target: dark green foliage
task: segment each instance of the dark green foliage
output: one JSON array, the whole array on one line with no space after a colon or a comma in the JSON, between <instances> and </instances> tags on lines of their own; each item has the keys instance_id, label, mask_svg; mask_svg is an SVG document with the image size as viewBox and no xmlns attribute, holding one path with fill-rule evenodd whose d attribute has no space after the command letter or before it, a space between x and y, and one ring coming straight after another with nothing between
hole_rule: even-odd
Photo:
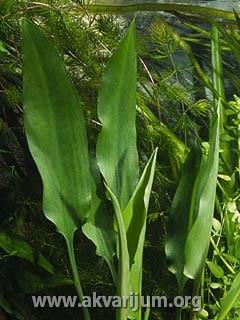
<instances>
[{"instance_id":1,"label":"dark green foliage","mask_svg":"<svg viewBox=\"0 0 240 320\"><path fill-rule=\"evenodd\" d=\"M49 222L42 217L41 204L42 190L41 181L27 147L23 128L21 23L23 16L38 24L49 39L59 49L65 65L77 89L81 94L81 103L85 117L91 154L95 150L96 138L101 128L97 115L97 94L104 68L111 54L115 51L128 25L129 17L118 17L107 15L91 15L82 9L81 1L43 1L38 4L20 0L16 1L4 0L0 5L0 222L4 232L8 230L33 248L37 258L32 261L21 260L14 249L0 251L0 282L1 286L0 305L14 319L45 319L52 318L75 319L80 310L33 310L29 294L40 289L42 294L75 295L70 286L70 270L63 242ZM144 18L140 15L135 20L140 29L137 46L138 50L137 121L138 147L141 172L155 147L159 147L156 171L149 211L145 248L143 293L172 296L177 295L176 282L167 269L164 247L166 238L166 226L172 200L182 174L182 169L190 148L207 140L209 116L212 112L212 93L204 87L209 85L209 75L211 71L209 26L200 23L188 16L180 15L181 26L174 27L177 20L157 18L142 31L141 25ZM218 313L220 300L229 290L235 277L234 286L238 281L239 259L240 255L239 222L239 97L233 98L233 93L239 95L239 22L234 22L234 13L226 13L233 23L219 26L223 53L223 83L226 90L224 104L226 120L224 140L228 142L231 153L231 169L226 169L226 165L221 158L220 163L215 216L208 261L201 284L201 292L204 297L204 308L208 311L210 320ZM86 293L95 291L99 294L114 294L114 287L111 275L102 258L96 257L94 247L79 231L74 242ZM39 255L44 255L61 277L53 278L37 264ZM156 310L151 311L150 319L176 319L176 309ZM93 311L93 319L114 319L114 310L101 310ZM239 319L238 303L225 319ZM100 180L97 190L99 198L105 198L104 189ZM24 270L20 278L18 270ZM111 211L110 205L106 201L107 208ZM44 286L48 280L50 286ZM188 293L192 290L191 283ZM86 260L81 260L83 254ZM54 284L60 287L54 289Z\"/></svg>"}]
</instances>

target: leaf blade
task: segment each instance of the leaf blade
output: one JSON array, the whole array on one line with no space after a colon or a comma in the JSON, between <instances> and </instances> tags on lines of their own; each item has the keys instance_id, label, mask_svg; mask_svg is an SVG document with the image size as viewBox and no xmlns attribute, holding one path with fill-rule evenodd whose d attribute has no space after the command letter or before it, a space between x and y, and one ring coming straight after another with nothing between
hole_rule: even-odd
<instances>
[{"instance_id":1,"label":"leaf blade","mask_svg":"<svg viewBox=\"0 0 240 320\"><path fill-rule=\"evenodd\" d=\"M189 215L191 203L192 192L196 176L198 172L200 163L199 162L199 156L201 156L200 150L194 148L191 151L184 165L181 178L171 206L170 214L168 224L167 238L165 248L166 255L168 260L168 267L171 272L175 274L179 284L179 288L183 289L184 285L186 281L186 277L183 275L183 271L185 262L185 257L184 252L186 237L188 231L188 227ZM185 201L182 200L186 197ZM180 228L181 232L178 232Z\"/></svg>"},{"instance_id":2,"label":"leaf blade","mask_svg":"<svg viewBox=\"0 0 240 320\"><path fill-rule=\"evenodd\" d=\"M91 195L87 141L82 111L79 104L79 98L73 85L56 50L36 26L24 20L23 28L24 76L24 110L25 114L24 123L30 150L43 180L44 191L43 198L43 206L45 214L57 227L60 233L68 237L72 237L73 232L87 217Z\"/></svg>"},{"instance_id":3,"label":"leaf blade","mask_svg":"<svg viewBox=\"0 0 240 320\"><path fill-rule=\"evenodd\" d=\"M155 170L158 149L155 149L146 165L132 197L128 205L123 212L123 216L126 232L129 256L130 268L130 278L131 292L137 293L139 300L142 292L142 283L143 261L143 254L145 241L146 227L147 215L148 209L151 193ZM130 319L141 319L141 315L142 311L139 307L137 311L129 309L129 315Z\"/></svg>"},{"instance_id":4,"label":"leaf blade","mask_svg":"<svg viewBox=\"0 0 240 320\"><path fill-rule=\"evenodd\" d=\"M113 55L107 65L103 78L99 93L98 110L99 118L102 124L102 129L99 135L97 145L97 158L100 170L109 187L116 196L122 209L126 206L130 198L138 180L138 155L136 145L136 127L135 123L136 113L136 83L137 71L136 60L135 27L133 22L128 32L117 50Z\"/></svg>"}]
</instances>

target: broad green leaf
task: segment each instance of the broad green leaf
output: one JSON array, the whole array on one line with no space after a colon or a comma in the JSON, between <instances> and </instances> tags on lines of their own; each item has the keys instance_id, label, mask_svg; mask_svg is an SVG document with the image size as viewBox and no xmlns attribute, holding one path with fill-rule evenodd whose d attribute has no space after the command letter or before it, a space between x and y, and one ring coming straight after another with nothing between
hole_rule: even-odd
<instances>
[{"instance_id":1,"label":"broad green leaf","mask_svg":"<svg viewBox=\"0 0 240 320\"><path fill-rule=\"evenodd\" d=\"M77 92L72 83L56 50L36 26L24 20L23 29L24 79L24 122L29 148L39 170L43 183L43 209L46 217L56 225L58 230L66 240L75 285L80 301L84 298L75 259L73 244L74 231L86 220L89 214L91 195L91 179L86 131L84 120ZM84 319L90 319L87 309L83 307Z\"/></svg>"},{"instance_id":2,"label":"broad green leaf","mask_svg":"<svg viewBox=\"0 0 240 320\"><path fill-rule=\"evenodd\" d=\"M226 317L227 315L234 306L237 301L239 300L240 294L240 272L235 278L229 290L220 302L221 308L217 316L217 320L221 320L226 319Z\"/></svg>"},{"instance_id":3,"label":"broad green leaf","mask_svg":"<svg viewBox=\"0 0 240 320\"><path fill-rule=\"evenodd\" d=\"M18 236L9 232L4 231L0 229L0 247L6 252L10 255L13 255L29 261L40 266L46 270L51 273L54 273L54 268L48 260L41 254L36 251L33 247Z\"/></svg>"},{"instance_id":4,"label":"broad green leaf","mask_svg":"<svg viewBox=\"0 0 240 320\"><path fill-rule=\"evenodd\" d=\"M90 174L87 141L83 115L77 93L56 50L36 26L24 20L23 30L24 76L24 107L25 117L24 121L27 138L30 150L43 180L44 191L43 198L43 207L45 214L57 227L59 232L69 239L80 224L85 221L88 215L91 197Z\"/></svg>"},{"instance_id":5,"label":"broad green leaf","mask_svg":"<svg viewBox=\"0 0 240 320\"><path fill-rule=\"evenodd\" d=\"M169 270L176 275L180 289L184 289L183 288L187 278L183 274L185 262L185 257L184 253L185 243L188 231L188 224L190 217L189 217L192 195L192 191L199 168L200 163L201 153L196 147L190 153L184 165L181 178L176 192L172 203L170 213L168 225L168 229L165 250L168 261L169 266Z\"/></svg>"},{"instance_id":6,"label":"broad green leaf","mask_svg":"<svg viewBox=\"0 0 240 320\"><path fill-rule=\"evenodd\" d=\"M100 170L108 186L116 196L122 209L126 206L137 184L139 171L138 164L138 155L136 145L136 127L135 123L136 117L136 84L137 72L135 34L135 26L133 22L127 34L116 51L110 59L106 67L99 92L98 111L99 118L102 124L102 128L98 138L97 147L97 158Z\"/></svg>"}]
</instances>

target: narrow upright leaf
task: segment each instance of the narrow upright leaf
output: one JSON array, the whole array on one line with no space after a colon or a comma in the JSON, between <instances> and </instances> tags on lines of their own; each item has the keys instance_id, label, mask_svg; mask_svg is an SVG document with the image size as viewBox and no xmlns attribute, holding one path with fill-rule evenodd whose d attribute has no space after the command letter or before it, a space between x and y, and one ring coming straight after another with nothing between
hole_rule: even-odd
<instances>
[{"instance_id":1,"label":"narrow upright leaf","mask_svg":"<svg viewBox=\"0 0 240 320\"><path fill-rule=\"evenodd\" d=\"M133 195L129 203L123 212L123 216L127 235L128 250L129 254L130 274L130 288L131 292L138 294L139 300L142 293L142 282L143 260L143 255L145 239L147 215L148 209L151 193L154 176L157 154L157 148L153 153L148 162L137 185ZM140 320L142 311L139 307L138 310L134 311L130 309L129 314L130 319L135 319Z\"/></svg>"},{"instance_id":2,"label":"narrow upright leaf","mask_svg":"<svg viewBox=\"0 0 240 320\"><path fill-rule=\"evenodd\" d=\"M214 113L212 117L209 135L209 149L206 151L206 155L202 157L199 173L194 186L190 216L195 218L195 220L189 221L189 232L186 242L185 253L186 261L184 271L185 275L190 278L196 278L202 270L208 252L212 222L215 204L219 158L220 138L220 131L221 133L224 120L223 115L223 95L222 70L221 50L220 45L219 33L216 27L213 24L211 40L212 48L213 80L214 87L219 97L215 96L214 105Z\"/></svg>"},{"instance_id":3,"label":"narrow upright leaf","mask_svg":"<svg viewBox=\"0 0 240 320\"><path fill-rule=\"evenodd\" d=\"M222 98L219 98L216 104L214 102L214 111L211 120L209 135L209 143L202 147L202 153L200 165L198 164L195 157L195 167L191 163L191 154L185 166L182 178L172 205L169 227L168 239L166 245L166 253L170 263L169 268L176 276L178 280L180 290L182 290L187 278L195 279L198 278L202 270L206 259L209 246L210 236L215 203L218 169L219 155L219 145ZM219 90L215 82L220 80L219 65L214 71L214 79L215 90ZM179 232L175 231L179 228ZM215 54L213 49L213 55Z\"/></svg>"},{"instance_id":4,"label":"narrow upright leaf","mask_svg":"<svg viewBox=\"0 0 240 320\"><path fill-rule=\"evenodd\" d=\"M168 223L168 228L165 251L168 259L169 270L175 274L178 281L179 287L182 290L186 281L186 278L183 273L185 262L184 248L189 226L188 223L190 218L189 216L192 196L192 192L194 184L199 168L201 153L195 147L190 153L184 165L181 178L176 192L172 203L171 208L170 215Z\"/></svg>"},{"instance_id":5,"label":"narrow upright leaf","mask_svg":"<svg viewBox=\"0 0 240 320\"><path fill-rule=\"evenodd\" d=\"M206 259L209 246L210 236L212 225L212 220L214 211L217 181L219 154L219 115L217 115L214 120L211 130L210 144L207 159L203 157L198 176L195 183L193 193L192 206L190 216L197 216L190 229L186 240L185 253L185 262L184 273L187 277L195 279L198 276L202 269Z\"/></svg>"},{"instance_id":6,"label":"narrow upright leaf","mask_svg":"<svg viewBox=\"0 0 240 320\"><path fill-rule=\"evenodd\" d=\"M98 109L99 118L102 124L102 129L99 136L97 146L97 159L102 174L108 186L116 196L122 209L126 206L133 192L138 180L138 155L136 145L136 127L135 123L136 113L136 78L137 74L136 59L135 36L135 27L133 22L127 34L116 51L108 62L103 78L99 94Z\"/></svg>"},{"instance_id":7,"label":"narrow upright leaf","mask_svg":"<svg viewBox=\"0 0 240 320\"><path fill-rule=\"evenodd\" d=\"M128 247L130 258L130 264L134 264L134 259L139 243L140 236L146 222L148 207L151 193L154 174L155 170L157 153L157 148L151 156L143 172L141 177L131 198L127 206L123 211L123 215L126 231L127 233Z\"/></svg>"}]
</instances>

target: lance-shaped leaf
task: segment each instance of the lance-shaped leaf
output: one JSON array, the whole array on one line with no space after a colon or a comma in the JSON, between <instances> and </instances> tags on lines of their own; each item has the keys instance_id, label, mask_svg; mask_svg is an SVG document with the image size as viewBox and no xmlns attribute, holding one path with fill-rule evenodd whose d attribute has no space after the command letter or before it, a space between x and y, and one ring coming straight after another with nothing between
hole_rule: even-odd
<instances>
[{"instance_id":1,"label":"lance-shaped leaf","mask_svg":"<svg viewBox=\"0 0 240 320\"><path fill-rule=\"evenodd\" d=\"M127 233L128 247L130 259L130 264L134 264L134 259L139 243L140 236L146 222L147 214L151 192L154 174L156 164L157 148L151 156L143 172L141 177L131 198L127 206L123 211L123 215L126 231Z\"/></svg>"},{"instance_id":2,"label":"lance-shaped leaf","mask_svg":"<svg viewBox=\"0 0 240 320\"><path fill-rule=\"evenodd\" d=\"M142 279L143 257L143 253L145 240L146 226L147 215L148 209L151 193L155 169L156 165L157 148L153 153L148 162L144 170L136 188L132 197L129 203L123 212L123 217L126 231L127 235L127 240L129 256L130 270L130 288L131 292L137 293L140 298L142 290ZM136 311L129 310L129 315L130 319L141 319L141 308L137 308L139 309Z\"/></svg>"},{"instance_id":3,"label":"lance-shaped leaf","mask_svg":"<svg viewBox=\"0 0 240 320\"><path fill-rule=\"evenodd\" d=\"M135 26L133 22L127 34L116 51L110 59L106 67L99 93L98 108L98 112L99 118L102 124L102 129L99 135L97 145L97 158L100 170L108 186L116 196L122 209L126 206L137 184L139 168L138 165L138 155L136 145L136 127L135 123L136 117L136 80L137 74L136 57L135 34Z\"/></svg>"},{"instance_id":4,"label":"lance-shaped leaf","mask_svg":"<svg viewBox=\"0 0 240 320\"><path fill-rule=\"evenodd\" d=\"M65 237L74 278L74 282L80 301L84 298L75 259L73 244L74 231L85 221L89 213L91 197L91 180L86 132L83 115L76 90L73 85L56 50L35 25L25 21L23 26L24 80L24 111L25 115L24 122L29 148L39 170L43 183L43 207L46 217L56 225L59 232ZM86 320L90 319L88 312L84 307L83 312Z\"/></svg>"},{"instance_id":5,"label":"lance-shaped leaf","mask_svg":"<svg viewBox=\"0 0 240 320\"><path fill-rule=\"evenodd\" d=\"M86 218L88 214L91 197L90 174L87 141L83 116L78 95L72 83L56 50L39 29L25 20L23 29L24 77L24 108L25 116L24 121L29 147L42 178L44 190L43 199L43 207L45 214L57 227L59 232L68 238L72 238L73 232Z\"/></svg>"},{"instance_id":6,"label":"lance-shaped leaf","mask_svg":"<svg viewBox=\"0 0 240 320\"><path fill-rule=\"evenodd\" d=\"M219 102L210 131L210 136L209 149L205 151L208 153L207 156L203 156L200 167L199 172L194 185L192 202L190 211L189 230L186 240L184 255L185 253L185 259L184 274L188 277L194 279L200 274L206 259L209 246L210 236L215 203L218 170L219 154L219 137L220 125L219 108L220 104Z\"/></svg>"},{"instance_id":7,"label":"lance-shaped leaf","mask_svg":"<svg viewBox=\"0 0 240 320\"><path fill-rule=\"evenodd\" d=\"M178 281L180 290L182 290L186 281L186 277L194 279L198 277L204 265L208 250L215 202L219 155L219 104L218 108L215 112L210 130L210 140L201 158L201 162L199 167L197 157L194 153L190 154L183 171L183 174L172 205L168 229L168 234L165 251L169 261L169 270L176 274Z\"/></svg>"},{"instance_id":8,"label":"lance-shaped leaf","mask_svg":"<svg viewBox=\"0 0 240 320\"><path fill-rule=\"evenodd\" d=\"M196 278L202 270L208 252L215 202L219 159L220 135L224 123L222 99L224 95L223 91L222 74L222 61L219 34L217 27L213 25L211 38L212 52L213 78L214 89L216 90L219 98L214 100L214 112L211 123L209 136L209 150L207 150L207 156L203 156L202 159L199 173L194 186L192 203L191 204L190 215L194 220L189 220L189 232L186 240L185 253L186 263L185 261L184 274L190 278Z\"/></svg>"},{"instance_id":9,"label":"lance-shaped leaf","mask_svg":"<svg viewBox=\"0 0 240 320\"><path fill-rule=\"evenodd\" d=\"M221 47L219 26L213 24L212 28L211 37L212 56L213 76L213 82L215 90L218 96L219 97L215 97L216 102L220 96L224 102L225 98L225 94L223 78L223 72ZM220 147L222 151L220 155L224 163L223 165L226 173L230 175L233 171L232 157L231 150L231 143L223 138L227 134L226 127L227 123L227 119L224 108L224 105L221 103L219 112L221 120L220 125Z\"/></svg>"},{"instance_id":10,"label":"lance-shaped leaf","mask_svg":"<svg viewBox=\"0 0 240 320\"><path fill-rule=\"evenodd\" d=\"M201 152L195 147L190 153L184 165L181 178L176 192L172 203L170 212L165 250L166 254L168 260L169 270L176 275L178 282L180 290L182 290L186 281L186 277L183 274L185 259L184 251L186 238L187 237L188 229L189 215L191 203L193 187L199 168L200 161L201 157Z\"/></svg>"},{"instance_id":11,"label":"lance-shaped leaf","mask_svg":"<svg viewBox=\"0 0 240 320\"><path fill-rule=\"evenodd\" d=\"M180 184L173 202L169 224L169 228L168 239L166 245L166 253L170 263L169 269L176 274L180 289L182 290L187 278L196 279L200 274L204 265L208 250L214 210L218 170L219 154L220 111L222 106L220 98L214 109L214 114L212 115L209 136L209 144L205 145L205 150L204 147L200 165L197 163L196 156L194 161L195 165L192 164L192 154L186 164ZM220 70L216 69L216 73ZM178 227L179 232L176 231Z\"/></svg>"}]
</instances>

